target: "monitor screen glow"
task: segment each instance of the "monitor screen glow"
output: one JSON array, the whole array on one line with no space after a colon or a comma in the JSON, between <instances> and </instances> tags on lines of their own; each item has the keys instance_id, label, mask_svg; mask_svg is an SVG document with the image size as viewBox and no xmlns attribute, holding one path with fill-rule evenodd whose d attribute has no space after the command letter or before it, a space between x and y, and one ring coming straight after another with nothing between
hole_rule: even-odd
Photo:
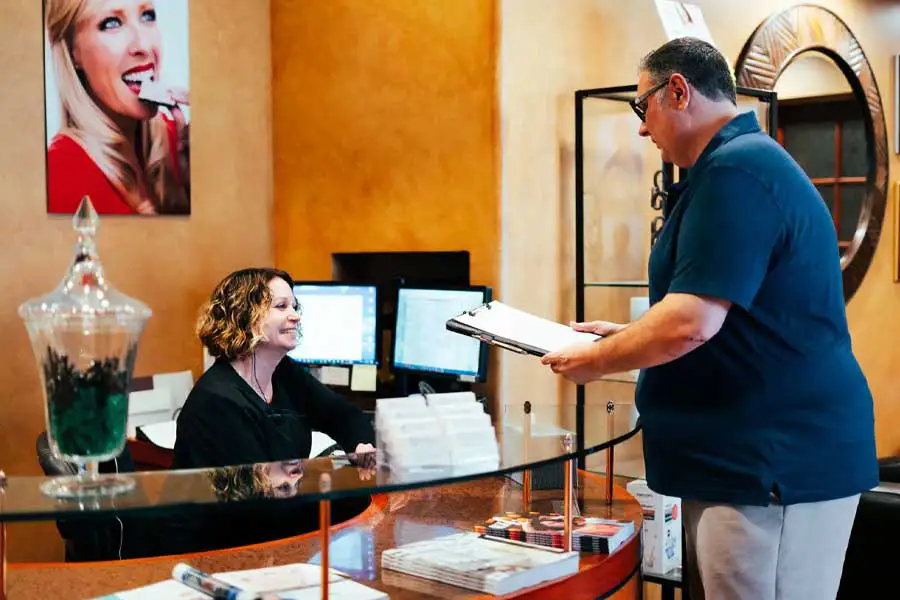
<instances>
[{"instance_id":1,"label":"monitor screen glow","mask_svg":"<svg viewBox=\"0 0 900 600\"><path fill-rule=\"evenodd\" d=\"M319 365L377 364L376 345L376 321L377 307L375 286L320 284L296 284L293 291L302 311L301 323L302 337L299 345L287 354L293 359L304 364Z\"/></svg>"},{"instance_id":2,"label":"monitor screen glow","mask_svg":"<svg viewBox=\"0 0 900 600\"><path fill-rule=\"evenodd\" d=\"M421 289L401 288L398 295L396 328L394 337L393 362L395 368L412 371L418 371L472 378L483 379L482 343L472 338L446 330L446 321L489 300L487 288L457 290L439 289Z\"/></svg>"}]
</instances>

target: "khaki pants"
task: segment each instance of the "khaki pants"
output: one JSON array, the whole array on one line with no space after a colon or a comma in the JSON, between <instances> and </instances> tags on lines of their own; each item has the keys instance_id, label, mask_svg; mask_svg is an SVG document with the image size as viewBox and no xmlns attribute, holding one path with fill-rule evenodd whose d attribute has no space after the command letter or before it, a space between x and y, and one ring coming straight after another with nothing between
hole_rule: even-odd
<instances>
[{"instance_id":1,"label":"khaki pants","mask_svg":"<svg viewBox=\"0 0 900 600\"><path fill-rule=\"evenodd\" d=\"M686 540L685 578L689 586L691 600L834 600L839 586L847 546L860 495L850 497L829 501L783 506L776 503L765 506L752 506L720 504L697 501L683 501L683 511Z\"/></svg>"}]
</instances>

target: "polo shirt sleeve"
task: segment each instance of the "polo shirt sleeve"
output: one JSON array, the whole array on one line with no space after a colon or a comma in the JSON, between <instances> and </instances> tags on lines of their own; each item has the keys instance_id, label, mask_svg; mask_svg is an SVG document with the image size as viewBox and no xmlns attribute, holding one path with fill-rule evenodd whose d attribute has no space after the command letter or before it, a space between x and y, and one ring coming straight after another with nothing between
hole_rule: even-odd
<instances>
[{"instance_id":1,"label":"polo shirt sleeve","mask_svg":"<svg viewBox=\"0 0 900 600\"><path fill-rule=\"evenodd\" d=\"M668 292L708 296L728 301L748 311L765 278L770 262L782 236L784 220L771 191L750 173L734 167L711 167L702 177L685 210L678 233L674 272Z\"/></svg>"}]
</instances>

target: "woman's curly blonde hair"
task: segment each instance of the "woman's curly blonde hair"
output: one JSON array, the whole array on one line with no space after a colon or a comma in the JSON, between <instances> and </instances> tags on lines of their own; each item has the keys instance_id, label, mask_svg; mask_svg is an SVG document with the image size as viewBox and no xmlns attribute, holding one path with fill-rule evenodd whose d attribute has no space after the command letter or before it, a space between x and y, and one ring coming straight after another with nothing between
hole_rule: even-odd
<instances>
[{"instance_id":1,"label":"woman's curly blonde hair","mask_svg":"<svg viewBox=\"0 0 900 600\"><path fill-rule=\"evenodd\" d=\"M269 284L275 278L283 279L293 289L294 281L287 272L271 268L248 268L230 274L217 285L211 296L201 309L201 314L197 326L197 335L212 357L233 360L249 355L262 340L261 324L268 314L272 300Z\"/></svg>"},{"instance_id":2,"label":"woman's curly blonde hair","mask_svg":"<svg viewBox=\"0 0 900 600\"><path fill-rule=\"evenodd\" d=\"M267 497L271 495L268 477L269 464L264 463L250 465L228 466L210 470L207 474L217 498L223 501L236 502Z\"/></svg>"}]
</instances>

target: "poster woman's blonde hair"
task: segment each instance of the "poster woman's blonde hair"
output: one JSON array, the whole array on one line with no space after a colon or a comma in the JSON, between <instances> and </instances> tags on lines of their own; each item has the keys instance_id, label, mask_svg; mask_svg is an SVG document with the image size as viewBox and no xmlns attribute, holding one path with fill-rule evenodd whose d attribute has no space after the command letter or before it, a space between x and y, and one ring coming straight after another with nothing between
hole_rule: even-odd
<instances>
[{"instance_id":1,"label":"poster woman's blonde hair","mask_svg":"<svg viewBox=\"0 0 900 600\"><path fill-rule=\"evenodd\" d=\"M136 155L128 146L127 138L110 117L97 105L88 92L84 77L76 68L72 53L75 28L92 0L44 0L45 20L56 84L61 106L61 134L70 138L80 145L134 210L144 214L181 212L189 203L185 188L177 182L173 166L175 161L170 149L168 126L164 119L158 115L147 121L139 121L137 138L142 156L147 157L144 170L130 158ZM140 190L143 180L145 193Z\"/></svg>"}]
</instances>

